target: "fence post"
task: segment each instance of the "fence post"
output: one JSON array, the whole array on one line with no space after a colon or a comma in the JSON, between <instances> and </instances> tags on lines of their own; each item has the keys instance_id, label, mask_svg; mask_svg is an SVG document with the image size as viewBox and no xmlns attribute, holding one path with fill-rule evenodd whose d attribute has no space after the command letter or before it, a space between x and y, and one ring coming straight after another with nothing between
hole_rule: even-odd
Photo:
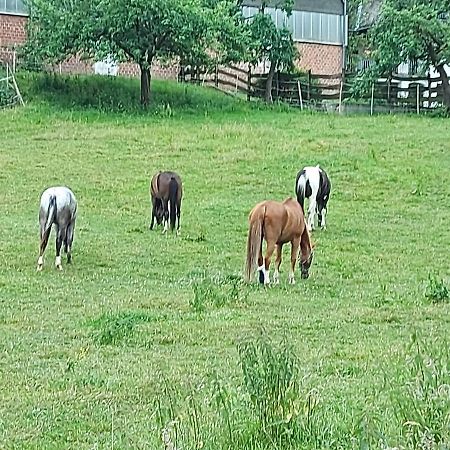
<instances>
[{"instance_id":1,"label":"fence post","mask_svg":"<svg viewBox=\"0 0 450 450\"><path fill-rule=\"evenodd\" d=\"M299 102L301 110L303 110L303 101L302 97L301 84L299 80L298 79L297 84L298 90Z\"/></svg>"},{"instance_id":2,"label":"fence post","mask_svg":"<svg viewBox=\"0 0 450 450\"><path fill-rule=\"evenodd\" d=\"M279 95L280 87L280 82L279 77L280 79L280 73L278 69L277 73L277 77L276 92L276 96L278 101L279 99L280 93Z\"/></svg>"},{"instance_id":3,"label":"fence post","mask_svg":"<svg viewBox=\"0 0 450 450\"><path fill-rule=\"evenodd\" d=\"M387 80L387 103L390 104L391 84L391 77L389 76Z\"/></svg>"},{"instance_id":4,"label":"fence post","mask_svg":"<svg viewBox=\"0 0 450 450\"><path fill-rule=\"evenodd\" d=\"M311 99L311 70L308 70L307 75L307 83L308 81L307 90L307 98L309 102Z\"/></svg>"},{"instance_id":5,"label":"fence post","mask_svg":"<svg viewBox=\"0 0 450 450\"><path fill-rule=\"evenodd\" d=\"M247 78L247 101L250 101L251 97L251 66L249 63Z\"/></svg>"},{"instance_id":6,"label":"fence post","mask_svg":"<svg viewBox=\"0 0 450 450\"><path fill-rule=\"evenodd\" d=\"M340 115L342 112L342 104L343 86L343 80L341 79L340 87L339 98L339 104L338 111Z\"/></svg>"},{"instance_id":7,"label":"fence post","mask_svg":"<svg viewBox=\"0 0 450 450\"><path fill-rule=\"evenodd\" d=\"M373 115L374 101L374 83L372 84L371 97L370 112L371 116Z\"/></svg>"},{"instance_id":8,"label":"fence post","mask_svg":"<svg viewBox=\"0 0 450 450\"><path fill-rule=\"evenodd\" d=\"M417 91L416 95L417 105L417 114L420 114L420 85L418 81L417 86Z\"/></svg>"},{"instance_id":9,"label":"fence post","mask_svg":"<svg viewBox=\"0 0 450 450\"><path fill-rule=\"evenodd\" d=\"M16 52L14 49L13 53L12 66L12 71L14 75L16 71Z\"/></svg>"}]
</instances>

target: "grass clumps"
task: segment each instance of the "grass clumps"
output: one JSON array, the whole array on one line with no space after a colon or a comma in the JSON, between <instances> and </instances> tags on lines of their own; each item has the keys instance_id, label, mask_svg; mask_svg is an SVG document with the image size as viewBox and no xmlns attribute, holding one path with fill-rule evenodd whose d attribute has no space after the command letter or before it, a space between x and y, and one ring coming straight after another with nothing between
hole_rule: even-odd
<instances>
[{"instance_id":1,"label":"grass clumps","mask_svg":"<svg viewBox=\"0 0 450 450\"><path fill-rule=\"evenodd\" d=\"M108 313L93 321L92 324L95 330L93 333L93 341L99 345L118 345L125 341L129 340L132 336L137 325L140 324L151 321L151 317L146 313L130 311L130 312Z\"/></svg>"},{"instance_id":2,"label":"grass clumps","mask_svg":"<svg viewBox=\"0 0 450 450\"><path fill-rule=\"evenodd\" d=\"M218 276L209 278L205 276L197 279L193 280L192 285L193 295L189 300L189 304L192 310L198 313L202 313L210 307L221 308L221 307L245 303L248 297L248 291L241 277L236 275L228 275L226 276Z\"/></svg>"},{"instance_id":3,"label":"grass clumps","mask_svg":"<svg viewBox=\"0 0 450 450\"><path fill-rule=\"evenodd\" d=\"M449 301L449 290L445 284L443 279L439 279L438 277L429 275L428 281L428 285L425 293L425 297L433 303L441 303Z\"/></svg>"}]
</instances>

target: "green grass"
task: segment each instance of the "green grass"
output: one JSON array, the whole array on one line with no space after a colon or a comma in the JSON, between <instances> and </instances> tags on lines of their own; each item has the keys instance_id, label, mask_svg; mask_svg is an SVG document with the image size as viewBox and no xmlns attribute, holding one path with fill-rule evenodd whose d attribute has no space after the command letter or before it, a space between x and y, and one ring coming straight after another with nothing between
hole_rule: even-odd
<instances>
[{"instance_id":1,"label":"green grass","mask_svg":"<svg viewBox=\"0 0 450 450\"><path fill-rule=\"evenodd\" d=\"M281 107L266 108L235 100L204 88L156 82L153 107L146 113L132 106L138 93L136 81L119 79L46 80L24 76L18 79L28 106L0 112L2 147L0 154L0 448L137 448L164 449L161 431L181 449L283 449L450 448L448 335L450 330L450 301L434 301L449 286L450 208L449 120L409 116L347 117L302 113ZM328 170L333 186L326 232L314 232L316 252L309 280L287 285L288 247L284 253L280 285L266 289L240 283L245 255L248 212L256 202L268 198L281 200L293 193L296 172L304 165L319 163ZM44 187L57 184L70 185L80 202L72 264L59 273L54 268L54 234L47 250L43 273L36 273L38 242L38 201ZM180 237L148 231L150 209L148 192L150 177L159 169L177 170L184 180Z\"/></svg>"}]
</instances>

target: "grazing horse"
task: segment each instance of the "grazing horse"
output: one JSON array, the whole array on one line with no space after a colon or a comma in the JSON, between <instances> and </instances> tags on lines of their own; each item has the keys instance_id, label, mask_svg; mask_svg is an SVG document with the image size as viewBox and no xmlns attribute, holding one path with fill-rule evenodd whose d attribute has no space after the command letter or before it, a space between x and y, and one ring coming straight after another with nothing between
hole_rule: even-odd
<instances>
[{"instance_id":1,"label":"grazing horse","mask_svg":"<svg viewBox=\"0 0 450 450\"><path fill-rule=\"evenodd\" d=\"M183 193L181 177L175 172L159 172L152 177L150 188L150 193L152 204L152 213L150 229L153 229L155 218L158 225L164 222L164 227L163 234L167 231L170 218L170 227L173 232L174 227L178 218L177 231L178 234L180 226L181 201Z\"/></svg>"},{"instance_id":2,"label":"grazing horse","mask_svg":"<svg viewBox=\"0 0 450 450\"><path fill-rule=\"evenodd\" d=\"M307 226L310 232L314 228L314 217L316 212L318 215L318 222L322 229L326 229L326 224L327 204L330 195L331 185L329 178L325 171L318 166L312 167L305 167L297 174L295 192L296 190L297 199L304 212L304 199L309 197L309 202Z\"/></svg>"},{"instance_id":3,"label":"grazing horse","mask_svg":"<svg viewBox=\"0 0 450 450\"><path fill-rule=\"evenodd\" d=\"M286 242L291 242L291 267L288 280L290 284L295 284L294 273L295 265L301 249L301 276L306 279L309 275L309 270L313 257L313 252L308 231L305 222L302 210L298 202L292 198L288 198L284 202L270 201L265 201L258 204L251 211L249 217L249 228L247 244L247 254L245 275L247 281L250 281L251 275L256 267L259 272L259 282L266 284L270 283L269 272L271 258L276 246L277 250L274 277L274 283L279 284L279 270L282 254L282 247ZM264 238L267 244L265 257L263 262L262 246Z\"/></svg>"},{"instance_id":4,"label":"grazing horse","mask_svg":"<svg viewBox=\"0 0 450 450\"><path fill-rule=\"evenodd\" d=\"M64 244L64 250L67 255L67 262L70 263L72 258L71 252L76 218L77 206L77 202L73 193L68 187L52 187L45 190L41 196L39 213L40 233L40 247L37 270L42 270L44 262L43 255L47 245L53 223L56 229L56 255L55 264L57 269L62 270L61 259L60 253L62 244Z\"/></svg>"}]
</instances>

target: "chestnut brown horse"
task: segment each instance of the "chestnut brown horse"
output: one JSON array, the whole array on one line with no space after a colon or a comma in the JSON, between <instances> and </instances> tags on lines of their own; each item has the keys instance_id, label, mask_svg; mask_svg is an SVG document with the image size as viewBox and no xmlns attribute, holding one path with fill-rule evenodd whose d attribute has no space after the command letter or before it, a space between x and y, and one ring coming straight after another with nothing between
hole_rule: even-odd
<instances>
[{"instance_id":1,"label":"chestnut brown horse","mask_svg":"<svg viewBox=\"0 0 450 450\"><path fill-rule=\"evenodd\" d=\"M171 231L175 228L176 220L178 218L177 231L178 233L180 226L181 203L183 192L181 178L176 172L168 172L159 172L154 175L151 181L150 188L150 193L152 204L152 214L150 228L153 229L155 218L158 225L164 222L164 226L163 233L167 231L170 220Z\"/></svg>"},{"instance_id":2,"label":"chestnut brown horse","mask_svg":"<svg viewBox=\"0 0 450 450\"><path fill-rule=\"evenodd\" d=\"M259 272L259 282L266 284L270 284L269 272L271 257L276 247L276 256L274 278L274 284L279 283L279 270L282 254L282 248L285 243L291 242L291 267L288 280L290 284L295 284L294 272L297 259L301 249L301 277L306 279L309 275L309 270L313 257L313 251L303 212L299 203L291 197L282 202L272 201L265 201L258 204L251 211L249 217L249 228L247 246L247 254L245 274L246 280L250 281L252 273L256 267ZM267 244L266 253L263 261L262 243L264 238Z\"/></svg>"}]
</instances>

